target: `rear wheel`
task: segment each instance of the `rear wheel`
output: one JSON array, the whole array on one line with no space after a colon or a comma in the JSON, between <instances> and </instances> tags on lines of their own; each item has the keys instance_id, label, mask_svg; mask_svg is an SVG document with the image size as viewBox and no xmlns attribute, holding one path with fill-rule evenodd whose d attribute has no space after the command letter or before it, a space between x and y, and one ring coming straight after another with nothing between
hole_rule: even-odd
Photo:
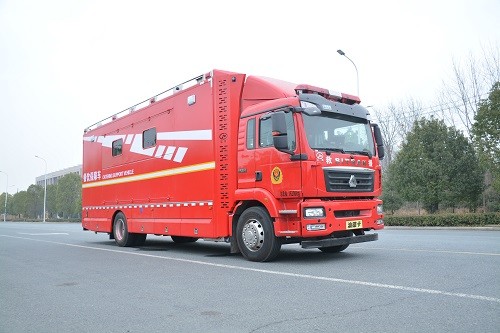
<instances>
[{"instance_id":1,"label":"rear wheel","mask_svg":"<svg viewBox=\"0 0 500 333\"><path fill-rule=\"evenodd\" d=\"M242 254L247 260L261 262L270 261L278 255L281 247L281 240L275 236L272 221L267 211L261 207L251 207L244 211L238 220L236 235L238 246Z\"/></svg>"},{"instance_id":2,"label":"rear wheel","mask_svg":"<svg viewBox=\"0 0 500 333\"><path fill-rule=\"evenodd\" d=\"M113 226L113 230L115 241L118 245L122 247L126 247L133 246L136 240L136 235L128 232L127 220L125 216L121 211L115 217Z\"/></svg>"},{"instance_id":3,"label":"rear wheel","mask_svg":"<svg viewBox=\"0 0 500 333\"><path fill-rule=\"evenodd\" d=\"M176 243L190 243L195 242L199 239L197 238L192 237L178 236L171 236L172 240Z\"/></svg>"}]
</instances>

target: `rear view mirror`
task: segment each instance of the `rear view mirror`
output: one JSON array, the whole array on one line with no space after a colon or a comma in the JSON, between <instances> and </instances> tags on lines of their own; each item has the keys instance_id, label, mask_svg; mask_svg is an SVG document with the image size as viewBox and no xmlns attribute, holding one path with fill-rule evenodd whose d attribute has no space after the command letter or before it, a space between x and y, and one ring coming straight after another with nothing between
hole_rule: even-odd
<instances>
[{"instance_id":1,"label":"rear view mirror","mask_svg":"<svg viewBox=\"0 0 500 333\"><path fill-rule=\"evenodd\" d=\"M275 148L280 151L288 152L288 146L287 127L286 123L285 112L280 111L272 114L271 117L272 123L273 143Z\"/></svg>"},{"instance_id":2,"label":"rear view mirror","mask_svg":"<svg viewBox=\"0 0 500 333\"><path fill-rule=\"evenodd\" d=\"M372 124L373 132L374 130L374 135L377 147L378 156L381 161L384 158L385 154L385 150L383 142L383 140L380 128L379 127L377 124Z\"/></svg>"}]
</instances>

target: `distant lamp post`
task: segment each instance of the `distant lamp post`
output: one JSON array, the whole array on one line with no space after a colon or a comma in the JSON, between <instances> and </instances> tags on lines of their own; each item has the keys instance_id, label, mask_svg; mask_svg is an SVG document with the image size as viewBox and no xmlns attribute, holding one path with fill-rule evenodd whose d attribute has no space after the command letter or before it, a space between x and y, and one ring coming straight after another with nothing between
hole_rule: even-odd
<instances>
[{"instance_id":1,"label":"distant lamp post","mask_svg":"<svg viewBox=\"0 0 500 333\"><path fill-rule=\"evenodd\" d=\"M346 57L354 66L356 71L357 79L357 94L359 98L359 76L357 67L353 61L340 49L336 51L342 56Z\"/></svg>"},{"instance_id":2,"label":"distant lamp post","mask_svg":"<svg viewBox=\"0 0 500 333\"><path fill-rule=\"evenodd\" d=\"M7 181L6 188L5 197L4 214L4 222L6 222L7 206L8 187L8 174L6 172L2 171L0 171L0 173L4 173L6 176L6 183Z\"/></svg>"},{"instance_id":3,"label":"distant lamp post","mask_svg":"<svg viewBox=\"0 0 500 333\"><path fill-rule=\"evenodd\" d=\"M45 165L44 183L44 200L43 217L43 222L47 222L45 221L46 211L46 196L47 178L47 163L45 159L39 156L35 155L35 157L40 159L44 161Z\"/></svg>"}]
</instances>

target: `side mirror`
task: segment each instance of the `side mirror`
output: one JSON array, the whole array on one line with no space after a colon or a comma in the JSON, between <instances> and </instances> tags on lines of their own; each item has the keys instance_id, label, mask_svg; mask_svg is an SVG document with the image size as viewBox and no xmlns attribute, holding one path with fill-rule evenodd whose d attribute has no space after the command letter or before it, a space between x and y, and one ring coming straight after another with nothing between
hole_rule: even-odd
<instances>
[{"instance_id":1,"label":"side mirror","mask_svg":"<svg viewBox=\"0 0 500 333\"><path fill-rule=\"evenodd\" d=\"M383 159L385 155L385 151L381 131L378 125L376 124L372 124L372 126L374 133L376 143L377 147L378 156L381 161Z\"/></svg>"},{"instance_id":2,"label":"side mirror","mask_svg":"<svg viewBox=\"0 0 500 333\"><path fill-rule=\"evenodd\" d=\"M275 148L280 151L288 152L288 147L287 128L285 114L286 113L282 111L278 111L271 115L272 127L273 143Z\"/></svg>"}]
</instances>

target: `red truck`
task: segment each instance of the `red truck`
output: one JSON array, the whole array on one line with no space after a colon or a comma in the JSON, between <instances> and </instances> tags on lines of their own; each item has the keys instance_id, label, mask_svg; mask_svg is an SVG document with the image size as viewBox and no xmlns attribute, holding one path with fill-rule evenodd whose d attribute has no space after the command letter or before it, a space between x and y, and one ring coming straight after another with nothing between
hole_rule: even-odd
<instances>
[{"instance_id":1,"label":"red truck","mask_svg":"<svg viewBox=\"0 0 500 333\"><path fill-rule=\"evenodd\" d=\"M83 138L82 223L84 230L106 233L120 246L139 246L145 243L147 234L170 236L175 243L188 243L200 239L229 242L231 253L241 252L246 259L253 261L270 261L278 255L282 244L300 243L303 248L318 248L324 252L341 252L350 244L377 240L378 234L369 231L384 228L381 194L381 160L384 154L380 128L370 122L367 110L361 106L358 97L304 84L299 85L273 79L219 70L213 70L166 91L85 129Z\"/></svg>"}]
</instances>

